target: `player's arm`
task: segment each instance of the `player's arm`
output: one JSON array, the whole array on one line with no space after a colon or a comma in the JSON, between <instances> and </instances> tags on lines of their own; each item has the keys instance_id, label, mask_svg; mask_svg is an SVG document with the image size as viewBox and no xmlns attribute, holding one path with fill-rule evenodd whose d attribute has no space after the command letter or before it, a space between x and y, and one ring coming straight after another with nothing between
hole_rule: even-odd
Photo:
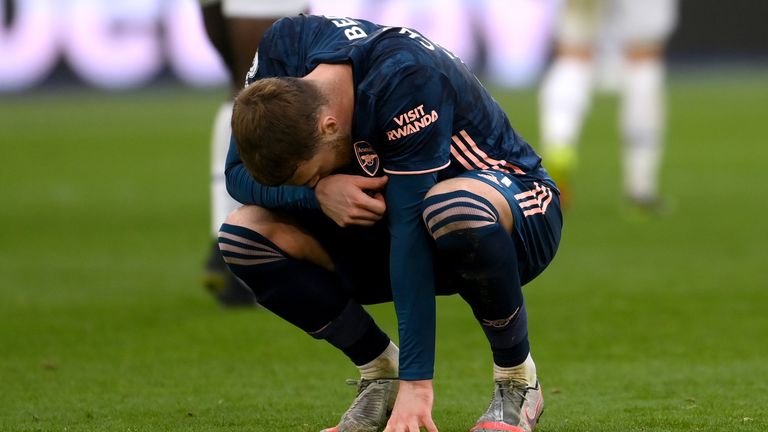
<instances>
[{"instance_id":1,"label":"player's arm","mask_svg":"<svg viewBox=\"0 0 768 432\"><path fill-rule=\"evenodd\" d=\"M227 190L232 197L244 204L252 204L271 209L319 209L340 226L358 225L363 226L371 226L383 217L386 208L381 191L387 183L387 177L370 178L340 174L332 175L325 178L314 189L298 186L286 186L272 187L263 185L254 180L243 164L238 153L234 137L231 137L229 151L225 171Z\"/></svg>"},{"instance_id":2,"label":"player's arm","mask_svg":"<svg viewBox=\"0 0 768 432\"><path fill-rule=\"evenodd\" d=\"M400 366L400 379L405 380L425 380L432 379L434 370L435 330L435 296L432 252L428 235L421 218L421 204L426 193L436 182L436 173L409 175L390 175L385 197L389 213L389 227L391 235L390 270L393 298L398 320L401 353Z\"/></svg>"},{"instance_id":3,"label":"player's arm","mask_svg":"<svg viewBox=\"0 0 768 432\"><path fill-rule=\"evenodd\" d=\"M262 185L253 178L244 166L237 150L235 139L231 137L229 151L227 157L225 172L227 190L234 199L244 204L253 204L272 209L319 209L319 204L313 189L307 187L293 186L280 186L274 187Z\"/></svg>"},{"instance_id":4,"label":"player's arm","mask_svg":"<svg viewBox=\"0 0 768 432\"><path fill-rule=\"evenodd\" d=\"M404 380L427 380L432 378L434 367L435 330L434 271L432 263L431 240L421 217L421 206L427 191L437 182L437 172L447 166L449 161L454 97L450 84L440 71L417 64L405 68L399 67L397 79L392 79L377 93L383 96L376 101L379 125L384 135L381 155L383 168L389 178L385 195L391 235L391 250L390 261L393 298L398 318L400 342L400 377ZM381 73L388 73L388 64L383 64Z\"/></svg>"},{"instance_id":5,"label":"player's arm","mask_svg":"<svg viewBox=\"0 0 768 432\"><path fill-rule=\"evenodd\" d=\"M393 298L398 319L400 347L400 389L386 431L401 431L414 425L427 427L429 431L436 431L431 416L433 401L432 379L434 371L435 341L435 281L431 240L420 215L424 197L437 180L437 173L449 164L455 94L446 76L441 72L417 62L408 67L402 67L401 57L393 56L379 68L382 74L397 74L397 78L384 80L385 84L373 93L371 104L376 107L378 126L383 133L380 155L384 171L389 177L385 196L391 235L390 270ZM362 94L357 103L366 102Z\"/></svg>"},{"instance_id":6,"label":"player's arm","mask_svg":"<svg viewBox=\"0 0 768 432\"><path fill-rule=\"evenodd\" d=\"M427 426L427 430L436 430L431 415L434 396L432 385L435 351L435 296L432 252L428 235L421 218L421 207L424 195L436 182L436 173L408 175L391 175L385 194L389 213L389 226L391 235L390 270L393 297L398 320L400 340L400 390L386 430L400 430L405 425Z\"/></svg>"}]
</instances>

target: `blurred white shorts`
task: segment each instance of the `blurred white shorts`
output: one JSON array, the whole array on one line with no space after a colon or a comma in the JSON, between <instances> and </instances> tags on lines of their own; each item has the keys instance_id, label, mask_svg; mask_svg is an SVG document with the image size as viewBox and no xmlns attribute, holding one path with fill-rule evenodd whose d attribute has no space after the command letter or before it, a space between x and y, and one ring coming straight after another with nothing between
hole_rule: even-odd
<instances>
[{"instance_id":1,"label":"blurred white shorts","mask_svg":"<svg viewBox=\"0 0 768 432\"><path fill-rule=\"evenodd\" d=\"M556 37L559 42L569 45L584 45L593 43L604 34L617 38L623 43L663 43L670 35L676 25L678 0L563 0L556 32Z\"/></svg>"},{"instance_id":2,"label":"blurred white shorts","mask_svg":"<svg viewBox=\"0 0 768 432\"><path fill-rule=\"evenodd\" d=\"M308 8L308 0L199 0L201 5L205 6L221 2L223 14L226 17L269 18L293 15L303 12Z\"/></svg>"}]
</instances>

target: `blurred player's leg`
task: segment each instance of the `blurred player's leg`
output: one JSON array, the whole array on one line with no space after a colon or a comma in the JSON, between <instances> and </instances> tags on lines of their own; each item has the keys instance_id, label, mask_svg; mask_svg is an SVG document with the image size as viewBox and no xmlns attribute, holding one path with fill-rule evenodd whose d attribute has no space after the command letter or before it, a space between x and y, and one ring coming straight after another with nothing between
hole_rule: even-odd
<instances>
[{"instance_id":1,"label":"blurred player's leg","mask_svg":"<svg viewBox=\"0 0 768 432\"><path fill-rule=\"evenodd\" d=\"M639 207L653 211L661 210L661 202L659 198L659 176L664 144L665 122L664 74L663 54L665 42L674 27L676 19L676 4L674 0L657 0L647 1L640 5L630 0L626 0L621 3L623 37L626 57L624 80L622 89L621 128L624 141L623 165L624 169L624 193L631 203Z\"/></svg>"},{"instance_id":2,"label":"blurred player's leg","mask_svg":"<svg viewBox=\"0 0 768 432\"><path fill-rule=\"evenodd\" d=\"M240 205L230 197L226 190L223 168L230 135L229 120L231 116L231 102L223 102L218 111L213 124L211 136L211 207L211 222L212 246L205 264L203 279L204 286L224 306L251 305L256 304L253 294L236 280L226 267L215 239L219 227L228 213ZM235 73L232 52L226 29L226 21L223 15L221 1L201 0L202 14L206 32L210 41L219 53L227 69L232 81Z\"/></svg>"},{"instance_id":3,"label":"blurred player's leg","mask_svg":"<svg viewBox=\"0 0 768 432\"><path fill-rule=\"evenodd\" d=\"M295 14L304 11L307 2L303 0L231 0L207 1L201 1L205 27L210 40L221 56L230 74L231 90L233 95L241 89L263 34L274 21L282 16ZM226 189L224 169L231 133L230 125L232 101L222 103L215 118L211 138L211 218L212 234L214 239L228 214L240 206L238 202L231 198ZM217 248L217 242L213 241L214 246L206 264L204 283L221 304L228 306L252 305L256 303L253 294L235 278L231 274L225 265Z\"/></svg>"},{"instance_id":4,"label":"blurred player's leg","mask_svg":"<svg viewBox=\"0 0 768 432\"><path fill-rule=\"evenodd\" d=\"M211 186L211 197L212 201L211 212L211 232L214 237L218 234L218 230L228 214L238 208L241 204L232 198L228 193L226 189L226 181L223 170L226 160L230 140L231 130L230 124L233 106L233 102L224 102L219 108L214 120L211 139L211 155L210 153L212 181Z\"/></svg>"},{"instance_id":5,"label":"blurred player's leg","mask_svg":"<svg viewBox=\"0 0 768 432\"><path fill-rule=\"evenodd\" d=\"M663 78L663 64L657 59L648 59L644 60L629 60L625 71L621 112L621 126L624 142L623 164L624 174L624 191L628 199L639 204L644 203L651 204L657 200L659 171L663 148L662 134L664 113Z\"/></svg>"},{"instance_id":6,"label":"blurred player's leg","mask_svg":"<svg viewBox=\"0 0 768 432\"><path fill-rule=\"evenodd\" d=\"M599 20L604 12L601 0L566 0L558 18L556 35L557 49L555 60L544 78L540 91L540 120L542 155L545 165L560 189L564 205L567 205L571 192L572 175L577 163L577 145L584 120L590 107L593 84L593 45L597 32Z\"/></svg>"},{"instance_id":7,"label":"blurred player's leg","mask_svg":"<svg viewBox=\"0 0 768 432\"><path fill-rule=\"evenodd\" d=\"M542 157L550 174L560 189L564 200L570 199L572 184L572 177L577 165L577 146L584 119L589 110L591 101L593 64L590 59L574 55L563 54L556 59L543 80L540 92L540 112Z\"/></svg>"},{"instance_id":8,"label":"blurred player's leg","mask_svg":"<svg viewBox=\"0 0 768 432\"><path fill-rule=\"evenodd\" d=\"M216 238L219 228L229 213L238 208L241 204L232 198L226 190L226 182L223 170L231 134L230 123L232 108L232 102L223 102L216 115L212 131L211 148L211 231L213 238ZM253 293L232 275L226 266L218 248L218 242L214 241L211 251L205 266L204 285L221 304L227 306L247 306L256 304Z\"/></svg>"}]
</instances>

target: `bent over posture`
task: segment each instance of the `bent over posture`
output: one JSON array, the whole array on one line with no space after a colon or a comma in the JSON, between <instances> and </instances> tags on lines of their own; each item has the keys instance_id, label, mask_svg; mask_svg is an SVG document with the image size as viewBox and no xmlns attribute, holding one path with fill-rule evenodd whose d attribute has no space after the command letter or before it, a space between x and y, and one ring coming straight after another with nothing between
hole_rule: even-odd
<instances>
[{"instance_id":1,"label":"bent over posture","mask_svg":"<svg viewBox=\"0 0 768 432\"><path fill-rule=\"evenodd\" d=\"M237 96L232 119L233 141L228 160L227 179L233 197L249 204L232 213L220 230L220 246L230 269L254 291L260 304L318 339L324 339L347 355L362 373L357 397L333 431L418 432L420 426L437 432L432 416L436 294L460 294L471 307L491 346L495 391L490 407L478 420L472 431L532 431L542 411L542 396L529 346L526 311L521 288L551 262L559 243L562 222L557 189L530 146L514 131L503 111L459 59L411 29L383 27L359 19L301 16L279 20L266 34L251 72L251 84ZM393 300L398 318L400 349L379 328L361 305Z\"/></svg>"}]
</instances>

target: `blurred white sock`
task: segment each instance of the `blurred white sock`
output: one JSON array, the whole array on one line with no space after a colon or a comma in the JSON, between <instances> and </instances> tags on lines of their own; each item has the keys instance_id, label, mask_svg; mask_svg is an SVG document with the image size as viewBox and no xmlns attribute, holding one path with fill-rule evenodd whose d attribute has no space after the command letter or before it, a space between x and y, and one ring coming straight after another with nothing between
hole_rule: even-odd
<instances>
[{"instance_id":1,"label":"blurred white sock","mask_svg":"<svg viewBox=\"0 0 768 432\"><path fill-rule=\"evenodd\" d=\"M664 67L660 60L629 62L626 66L622 92L621 125L624 141L623 163L624 173L624 188L627 196L636 199L655 199L658 192L658 180L661 160L663 152L663 141L665 109L664 93Z\"/></svg>"},{"instance_id":2,"label":"blurred white sock","mask_svg":"<svg viewBox=\"0 0 768 432\"><path fill-rule=\"evenodd\" d=\"M230 213L242 205L232 198L226 190L226 182L224 173L226 158L229 146L231 131L230 125L233 106L233 102L225 102L220 107L214 120L211 138L211 220L211 231L215 239L218 235L219 230L229 213Z\"/></svg>"},{"instance_id":3,"label":"blurred white sock","mask_svg":"<svg viewBox=\"0 0 768 432\"><path fill-rule=\"evenodd\" d=\"M590 62L571 58L562 58L556 60L547 73L542 83L539 98L541 137L544 152L551 150L555 150L559 147L575 145L581 130L585 116L590 107L592 88L592 80L593 67Z\"/></svg>"}]
</instances>

